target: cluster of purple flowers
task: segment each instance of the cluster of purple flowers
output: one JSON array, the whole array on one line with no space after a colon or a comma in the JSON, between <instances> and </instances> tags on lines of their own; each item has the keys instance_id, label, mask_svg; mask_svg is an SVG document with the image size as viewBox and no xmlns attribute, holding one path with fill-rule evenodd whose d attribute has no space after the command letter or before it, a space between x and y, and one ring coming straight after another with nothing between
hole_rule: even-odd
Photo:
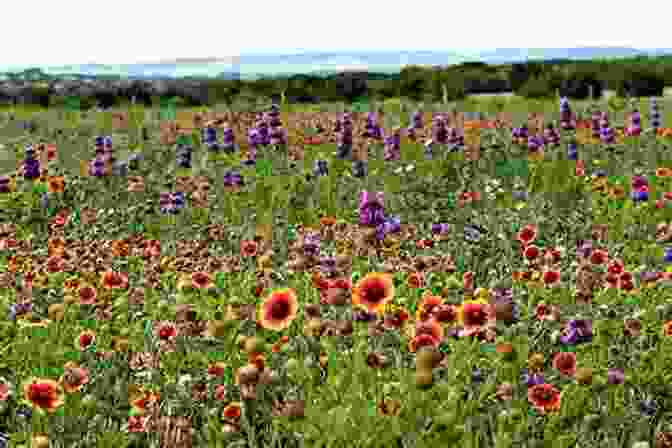
<instances>
[{"instance_id":1,"label":"cluster of purple flowers","mask_svg":"<svg viewBox=\"0 0 672 448\"><path fill-rule=\"evenodd\" d=\"M422 129L424 126L422 112L417 111L412 114L411 123L407 129L406 127L406 132L410 139L415 139L416 135L415 134L416 130Z\"/></svg>"},{"instance_id":2,"label":"cluster of purple flowers","mask_svg":"<svg viewBox=\"0 0 672 448\"><path fill-rule=\"evenodd\" d=\"M557 129L550 122L544 130L544 138L545 142L553 146L558 146L560 143L560 135Z\"/></svg>"},{"instance_id":3,"label":"cluster of purple flowers","mask_svg":"<svg viewBox=\"0 0 672 448\"><path fill-rule=\"evenodd\" d=\"M90 162L89 169L89 175L96 177L101 177L105 175L105 167L107 162L111 161L112 157L112 142L110 136L96 136L94 140L95 154L94 159Z\"/></svg>"},{"instance_id":4,"label":"cluster of purple flowers","mask_svg":"<svg viewBox=\"0 0 672 448\"><path fill-rule=\"evenodd\" d=\"M650 102L649 115L649 121L653 130L656 131L661 127L661 115L659 109L658 103L657 103L655 98L651 98Z\"/></svg>"},{"instance_id":5,"label":"cluster of purple flowers","mask_svg":"<svg viewBox=\"0 0 672 448\"><path fill-rule=\"evenodd\" d=\"M25 152L25 157L22 166L23 175L25 179L35 179L40 177L40 163L36 156L35 150L32 145L27 145Z\"/></svg>"},{"instance_id":6,"label":"cluster of purple flowers","mask_svg":"<svg viewBox=\"0 0 672 448\"><path fill-rule=\"evenodd\" d=\"M568 321L563 330L563 333L560 335L559 340L562 344L569 345L574 345L591 342L593 338L592 321L584 319L573 319Z\"/></svg>"},{"instance_id":7,"label":"cluster of purple flowers","mask_svg":"<svg viewBox=\"0 0 672 448\"><path fill-rule=\"evenodd\" d=\"M163 214L177 214L180 209L184 208L185 204L185 198L184 193L180 192L176 192L172 193L168 192L161 192L159 201L160 207L160 212Z\"/></svg>"},{"instance_id":8,"label":"cluster of purple flowers","mask_svg":"<svg viewBox=\"0 0 672 448\"><path fill-rule=\"evenodd\" d=\"M571 141L573 142L568 143L567 152L567 156L569 160L577 160L578 158L578 152L577 145L575 141Z\"/></svg>"},{"instance_id":9,"label":"cluster of purple flowers","mask_svg":"<svg viewBox=\"0 0 672 448\"><path fill-rule=\"evenodd\" d=\"M382 128L378 123L376 114L373 112L369 112L367 116L367 123L366 123L364 136L375 139L381 139L383 136L383 132Z\"/></svg>"},{"instance_id":10,"label":"cluster of purple flowers","mask_svg":"<svg viewBox=\"0 0 672 448\"><path fill-rule=\"evenodd\" d=\"M228 187L232 187L236 186L236 187L244 185L243 179L241 175L238 171L234 170L230 170L225 173L224 178L224 186Z\"/></svg>"},{"instance_id":11,"label":"cluster of purple flowers","mask_svg":"<svg viewBox=\"0 0 672 448\"><path fill-rule=\"evenodd\" d=\"M563 130L571 130L575 129L576 123L571 110L567 97L562 97L560 101L560 125Z\"/></svg>"},{"instance_id":12,"label":"cluster of purple flowers","mask_svg":"<svg viewBox=\"0 0 672 448\"><path fill-rule=\"evenodd\" d=\"M520 126L522 127L516 127L512 129L512 137L515 138L527 139L529 135L529 131L527 126L525 125Z\"/></svg>"},{"instance_id":13,"label":"cluster of purple flowers","mask_svg":"<svg viewBox=\"0 0 672 448\"><path fill-rule=\"evenodd\" d=\"M337 135L337 148L336 157L340 159L348 158L351 154L353 139L353 125L351 116L349 113L345 113L336 123Z\"/></svg>"},{"instance_id":14,"label":"cluster of purple flowers","mask_svg":"<svg viewBox=\"0 0 672 448\"><path fill-rule=\"evenodd\" d=\"M329 173L328 167L328 163L326 160L320 159L315 161L313 172L314 176L327 176Z\"/></svg>"},{"instance_id":15,"label":"cluster of purple flowers","mask_svg":"<svg viewBox=\"0 0 672 448\"><path fill-rule=\"evenodd\" d=\"M600 137L601 131L600 133L601 129L600 121L602 116L600 112L595 110L592 114L591 119L592 137L596 138Z\"/></svg>"},{"instance_id":16,"label":"cluster of purple flowers","mask_svg":"<svg viewBox=\"0 0 672 448\"><path fill-rule=\"evenodd\" d=\"M433 117L432 124L432 140L439 144L448 144L449 140L449 134L446 121L444 116L439 114Z\"/></svg>"},{"instance_id":17,"label":"cluster of purple flowers","mask_svg":"<svg viewBox=\"0 0 672 448\"><path fill-rule=\"evenodd\" d=\"M217 151L219 148L217 141L216 129L211 126L206 126L202 131L202 137L203 143L207 146L208 150L213 151Z\"/></svg>"},{"instance_id":18,"label":"cluster of purple flowers","mask_svg":"<svg viewBox=\"0 0 672 448\"><path fill-rule=\"evenodd\" d=\"M384 196L383 192L378 192L372 195L367 191L363 191L360 195L360 204L359 208L360 224L363 225L376 227L376 235L379 240L383 240L387 234L396 233L401 229L399 217L386 217L384 213L384 207L383 202Z\"/></svg>"},{"instance_id":19,"label":"cluster of purple flowers","mask_svg":"<svg viewBox=\"0 0 672 448\"><path fill-rule=\"evenodd\" d=\"M447 141L450 146L452 150L458 149L464 147L464 136L455 128L448 128L448 134Z\"/></svg>"},{"instance_id":20,"label":"cluster of purple flowers","mask_svg":"<svg viewBox=\"0 0 672 448\"><path fill-rule=\"evenodd\" d=\"M615 141L615 134L614 129L610 126L608 117L606 112L602 112L599 123L600 129L600 138L604 144L613 144Z\"/></svg>"},{"instance_id":21,"label":"cluster of purple flowers","mask_svg":"<svg viewBox=\"0 0 672 448\"><path fill-rule=\"evenodd\" d=\"M304 254L308 257L315 257L319 256L321 244L321 241L319 232L313 232L307 232L303 237L303 248Z\"/></svg>"},{"instance_id":22,"label":"cluster of purple flowers","mask_svg":"<svg viewBox=\"0 0 672 448\"><path fill-rule=\"evenodd\" d=\"M644 201L648 200L648 181L645 177L641 176L633 176L631 183L631 196L633 201L637 202Z\"/></svg>"},{"instance_id":23,"label":"cluster of purple flowers","mask_svg":"<svg viewBox=\"0 0 672 448\"><path fill-rule=\"evenodd\" d=\"M397 128L393 133L385 138L384 155L384 159L387 161L398 160L400 159L401 143L401 137L400 132Z\"/></svg>"},{"instance_id":24,"label":"cluster of purple flowers","mask_svg":"<svg viewBox=\"0 0 672 448\"><path fill-rule=\"evenodd\" d=\"M193 148L189 145L180 142L177 144L176 155L176 163L179 168L183 168L187 169L191 168L192 164L192 154Z\"/></svg>"},{"instance_id":25,"label":"cluster of purple flowers","mask_svg":"<svg viewBox=\"0 0 672 448\"><path fill-rule=\"evenodd\" d=\"M536 151L543 147L545 143L544 137L535 135L531 135L527 137L527 142L528 150L532 151Z\"/></svg>"},{"instance_id":26,"label":"cluster of purple flowers","mask_svg":"<svg viewBox=\"0 0 672 448\"><path fill-rule=\"evenodd\" d=\"M630 115L630 125L627 130L627 134L631 136L639 136L642 130L641 127L641 116L638 110L634 109Z\"/></svg>"},{"instance_id":27,"label":"cluster of purple flowers","mask_svg":"<svg viewBox=\"0 0 672 448\"><path fill-rule=\"evenodd\" d=\"M267 120L271 128L270 135L270 145L287 145L287 135L286 131L282 126L282 122L280 119L280 107L276 104L272 104L270 111L266 114Z\"/></svg>"}]
</instances>

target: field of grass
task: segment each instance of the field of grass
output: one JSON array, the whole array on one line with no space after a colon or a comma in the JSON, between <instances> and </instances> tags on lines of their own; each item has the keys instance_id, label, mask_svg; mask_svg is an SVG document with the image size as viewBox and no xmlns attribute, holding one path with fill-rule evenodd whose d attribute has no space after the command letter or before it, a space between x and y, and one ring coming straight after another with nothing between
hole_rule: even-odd
<instances>
[{"instance_id":1,"label":"field of grass","mask_svg":"<svg viewBox=\"0 0 672 448\"><path fill-rule=\"evenodd\" d=\"M672 447L672 311L668 247L672 229L667 192L672 192L672 138L648 132L647 102L641 101L643 134L638 137L618 137L612 145L590 138L588 128L560 132L560 142L534 150L513 140L511 129L528 122L533 136L539 113L547 123L559 118L558 103L469 101L448 105L414 105L392 101L382 105L385 136L397 125L408 126L410 113L419 107L425 116L416 141L403 134L399 160L383 161L384 143L359 136L367 114L353 114L355 145L368 163L368 176L354 177L350 161L334 157L333 126L345 105L319 105L314 112L282 105L281 118L289 144L258 147L255 165L240 166L249 148L245 133L255 114L229 114L239 147L234 154L209 153L190 115L205 109L177 112L193 151L191 169L175 167L175 144L164 144L159 110L126 109L123 123L107 113L17 109L0 113L0 172L9 176L9 191L0 194L0 446L105 447L618 447ZM482 111L490 121L473 122L455 118L465 137L465 147L453 152L438 144L430 161L423 156L425 138L431 135L432 114L454 108L460 112ZM118 161L138 152L144 159L126 175L91 176L82 162L94 159L94 137L109 134ZM37 180L25 179L19 169L27 146L41 143L53 156ZM362 192L383 192L384 225L363 224ZM160 193L184 192L184 205L174 214L160 213ZM628 108L608 113L612 128L627 125ZM317 121L324 127L319 143L306 141ZM317 160L327 160L328 174L319 176L312 171ZM244 179L238 187L224 182L233 169ZM663 124L669 123L670 104L660 99ZM577 142L578 161L568 159L567 146ZM24 129L26 119L35 123L33 131Z\"/></svg>"}]
</instances>

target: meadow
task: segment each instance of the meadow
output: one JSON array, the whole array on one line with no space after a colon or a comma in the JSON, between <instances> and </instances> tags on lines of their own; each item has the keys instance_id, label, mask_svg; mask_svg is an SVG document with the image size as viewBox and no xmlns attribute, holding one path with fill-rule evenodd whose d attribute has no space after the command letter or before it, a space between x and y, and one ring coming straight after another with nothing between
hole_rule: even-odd
<instances>
[{"instance_id":1,"label":"meadow","mask_svg":"<svg viewBox=\"0 0 672 448\"><path fill-rule=\"evenodd\" d=\"M328 104L312 108L281 104L278 111L259 106L166 110L130 107L106 112L17 108L3 110L0 119L0 210L0 341L0 447L237 447L672 447L672 305L670 298L672 167L669 101L658 98L658 119L653 116L648 98L630 102L617 99L593 103L549 101L471 100L453 104L412 104L403 100L364 105Z\"/></svg>"}]
</instances>

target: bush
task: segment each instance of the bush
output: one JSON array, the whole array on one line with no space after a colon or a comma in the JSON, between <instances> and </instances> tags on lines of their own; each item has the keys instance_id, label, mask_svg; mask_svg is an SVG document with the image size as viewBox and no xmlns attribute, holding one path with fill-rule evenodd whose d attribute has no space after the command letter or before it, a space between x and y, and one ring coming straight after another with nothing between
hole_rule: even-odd
<instances>
[{"instance_id":1,"label":"bush","mask_svg":"<svg viewBox=\"0 0 672 448\"><path fill-rule=\"evenodd\" d=\"M662 96L665 85L665 78L655 73L632 73L629 78L621 81L616 89L618 95L624 97L626 96L637 97Z\"/></svg>"},{"instance_id":2,"label":"bush","mask_svg":"<svg viewBox=\"0 0 672 448\"><path fill-rule=\"evenodd\" d=\"M522 85L519 90L515 92L515 94L525 98L532 98L536 99L549 98L555 96L555 90L552 84L548 78L539 76L535 76Z\"/></svg>"}]
</instances>

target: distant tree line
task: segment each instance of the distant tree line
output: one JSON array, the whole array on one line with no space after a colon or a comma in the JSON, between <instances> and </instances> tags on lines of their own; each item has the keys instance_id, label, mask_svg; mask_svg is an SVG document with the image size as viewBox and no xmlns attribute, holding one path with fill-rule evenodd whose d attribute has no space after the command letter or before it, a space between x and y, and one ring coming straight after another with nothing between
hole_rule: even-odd
<instances>
[{"instance_id":1,"label":"distant tree line","mask_svg":"<svg viewBox=\"0 0 672 448\"><path fill-rule=\"evenodd\" d=\"M605 89L613 90L620 96L642 97L662 95L664 87L672 85L672 56L608 60L575 61L567 60L531 61L521 63L494 65L471 61L459 65L436 67L407 66L395 74L356 72L346 72L325 76L303 74L254 80L216 79L191 79L171 81L161 90L152 87L151 81L135 81L120 89L111 88L102 81L87 84L86 92L77 91L83 109L99 105L106 107L129 103L133 97L138 104L157 105L168 98L178 99L177 105L193 106L198 105L253 103L260 98L279 100L283 94L288 103L351 102L363 97L379 100L398 97L421 101L459 100L470 94L511 92L526 98L550 98L558 94L576 99L587 99L591 94L596 98L600 97ZM55 92L51 85L52 81L38 85L34 83L22 89L19 102L24 103L56 106L64 102L62 92ZM9 97L6 91L0 90L0 101L7 102ZM40 72L32 70L31 81L40 76Z\"/></svg>"}]
</instances>

